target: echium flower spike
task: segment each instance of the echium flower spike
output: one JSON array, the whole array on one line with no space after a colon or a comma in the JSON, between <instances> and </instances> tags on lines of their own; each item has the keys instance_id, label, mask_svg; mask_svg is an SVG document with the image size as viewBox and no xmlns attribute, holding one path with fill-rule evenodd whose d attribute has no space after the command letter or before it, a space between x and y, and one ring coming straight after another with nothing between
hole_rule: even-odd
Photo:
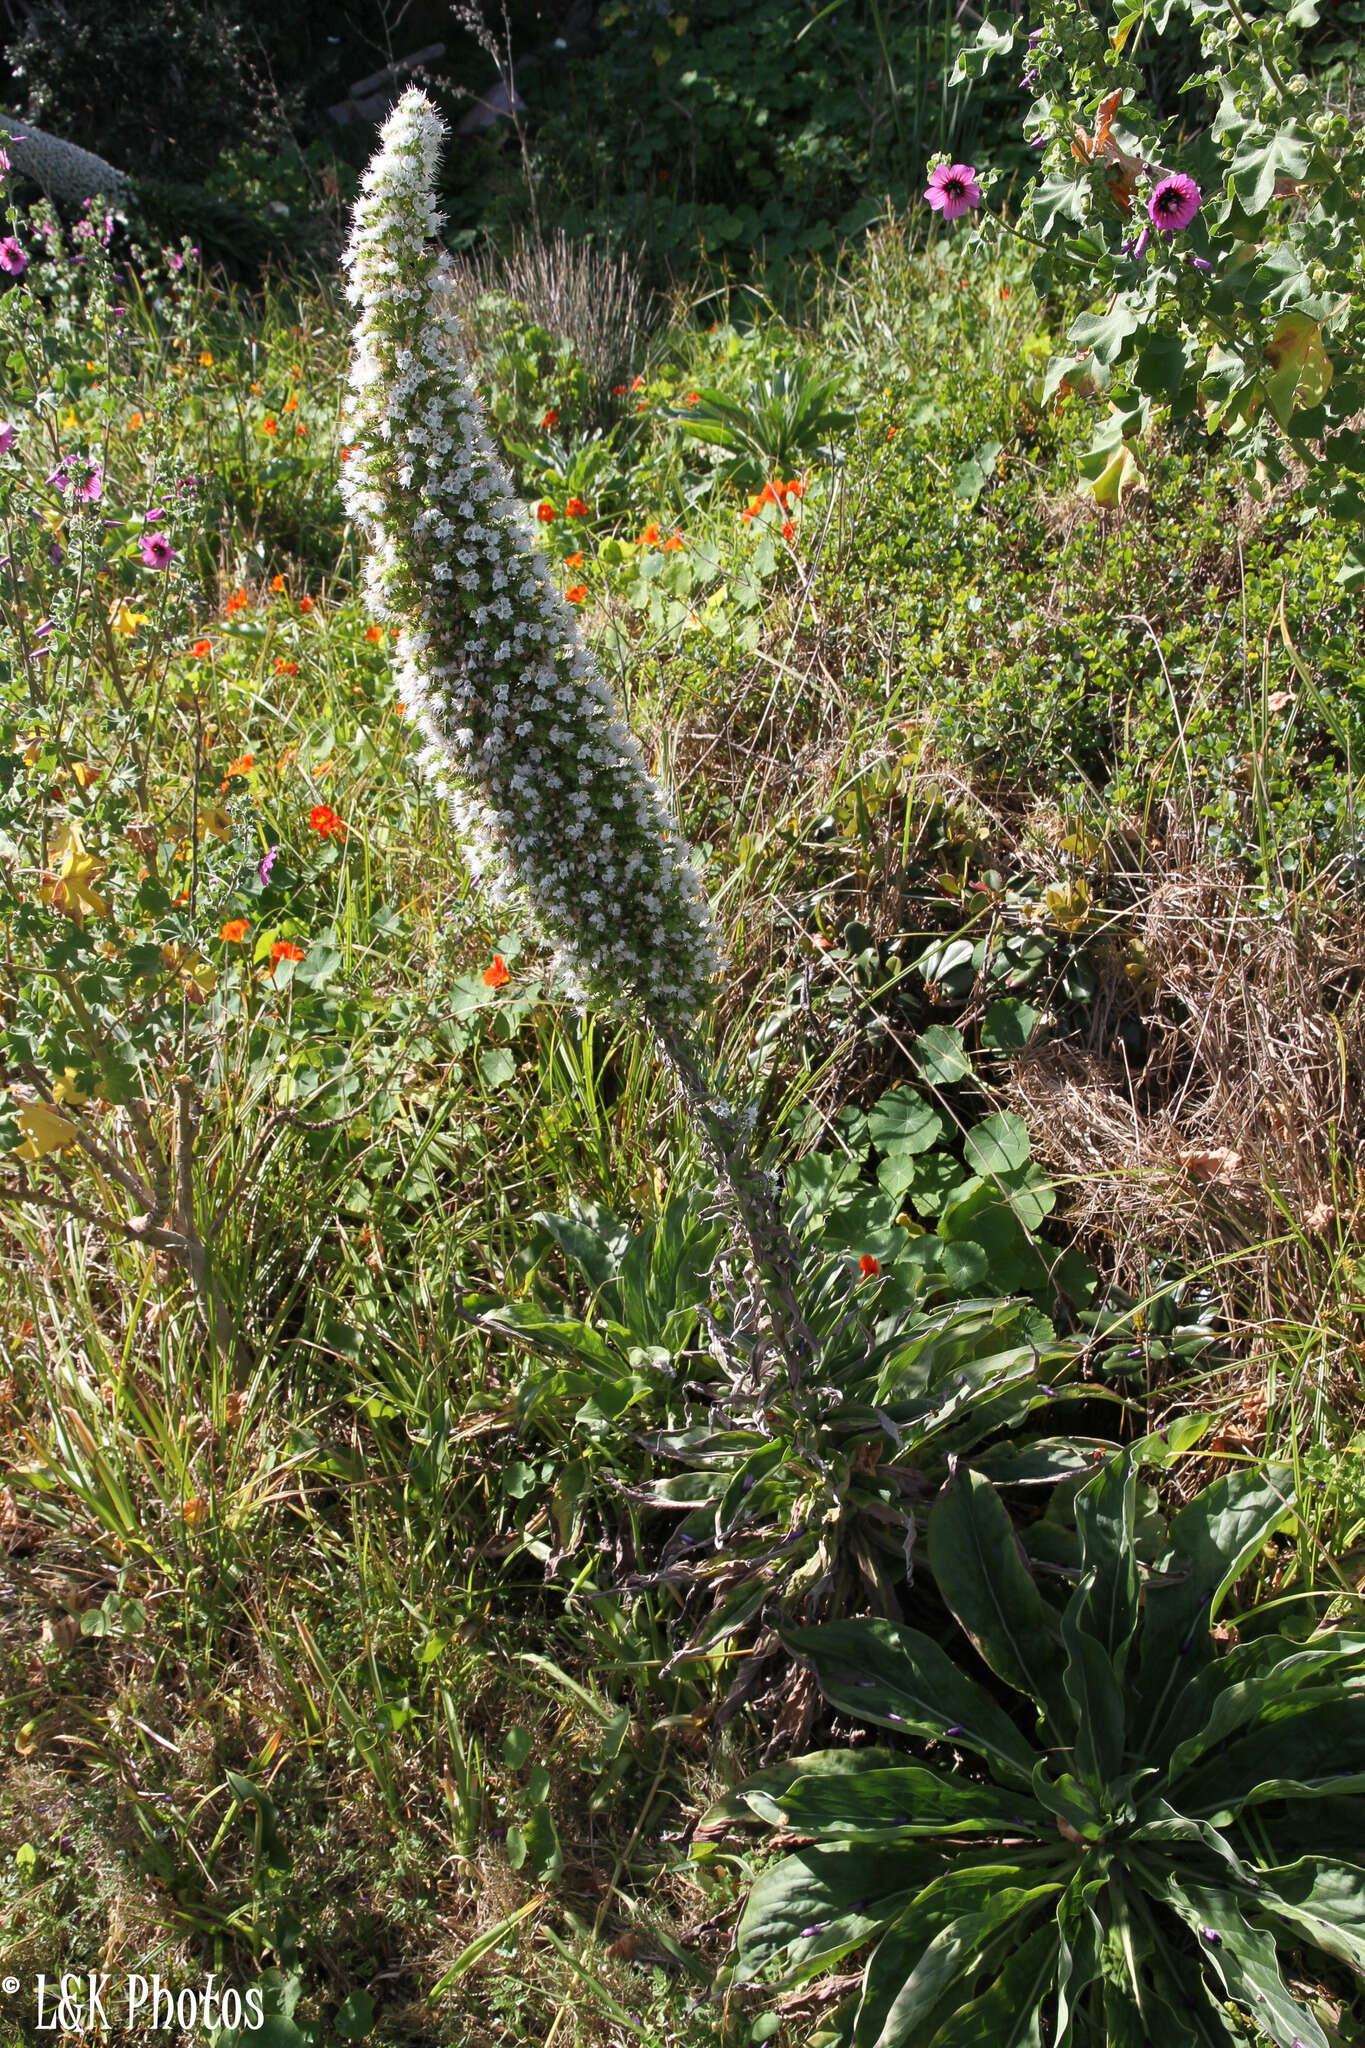
<instances>
[{"instance_id":1,"label":"echium flower spike","mask_svg":"<svg viewBox=\"0 0 1365 2048\"><path fill-rule=\"evenodd\" d=\"M345 438L354 448L343 474L347 507L369 540L368 584L376 611L401 626L399 693L424 740L423 761L450 802L473 868L498 903L521 905L556 945L556 965L576 999L633 1007L657 1030L684 1030L705 1007L720 962L706 898L676 825L582 638L574 610L560 597L488 434L459 350L435 188L444 125L423 92L409 90L392 113L364 178L346 256L349 297L359 307Z\"/></svg>"}]
</instances>

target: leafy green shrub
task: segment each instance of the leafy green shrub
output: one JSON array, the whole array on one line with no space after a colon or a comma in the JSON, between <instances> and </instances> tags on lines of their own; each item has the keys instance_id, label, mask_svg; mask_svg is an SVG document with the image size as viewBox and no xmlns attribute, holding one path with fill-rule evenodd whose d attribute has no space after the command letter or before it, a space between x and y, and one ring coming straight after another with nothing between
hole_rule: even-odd
<instances>
[{"instance_id":1,"label":"leafy green shrub","mask_svg":"<svg viewBox=\"0 0 1365 2048\"><path fill-rule=\"evenodd\" d=\"M1210 1626L1232 1584L1292 1511L1293 1477L1281 1467L1220 1480L1174 1515L1157 1569L1143 1576L1135 1549L1135 1457L1124 1453L1077 1494L1081 1576L1060 1613L1021 1562L1006 1513L983 1476L960 1472L929 1515L929 1552L939 1589L984 1667L1026 1706L1024 1725L932 1638L888 1622L858 1621L787 1633L789 1648L809 1660L828 1702L842 1713L933 1745L926 1759L885 1748L826 1751L749 1779L703 1825L710 1836L750 1814L807 1842L757 1878L736 1934L734 1977L812 1978L872 1940L875 1945L836 2036L861 2048L1006 2040L1072 2042L1232 2042L1231 2003L1282 2048L1328 2048L1316 2015L1286 1981L1278 1955L1308 1945L1365 1976L1365 1872L1359 1868L1361 1763L1365 1755L1365 1646L1358 1635L1329 1628L1294 1638L1251 1623L1245 1642L1220 1652Z\"/></svg>"}]
</instances>

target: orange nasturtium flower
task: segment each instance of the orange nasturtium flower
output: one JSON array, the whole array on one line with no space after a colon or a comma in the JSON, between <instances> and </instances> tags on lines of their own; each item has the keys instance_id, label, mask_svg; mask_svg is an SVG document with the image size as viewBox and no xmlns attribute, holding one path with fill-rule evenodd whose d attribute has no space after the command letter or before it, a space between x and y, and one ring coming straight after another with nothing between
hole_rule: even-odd
<instances>
[{"instance_id":1,"label":"orange nasturtium flower","mask_svg":"<svg viewBox=\"0 0 1365 2048\"><path fill-rule=\"evenodd\" d=\"M309 816L310 827L322 838L336 837L344 842L347 831L345 823L331 807L325 804L312 807Z\"/></svg>"},{"instance_id":2,"label":"orange nasturtium flower","mask_svg":"<svg viewBox=\"0 0 1365 2048\"><path fill-rule=\"evenodd\" d=\"M587 596L587 585L577 584L566 589L565 595L568 602L575 604L581 604Z\"/></svg>"},{"instance_id":3,"label":"orange nasturtium flower","mask_svg":"<svg viewBox=\"0 0 1365 2048\"><path fill-rule=\"evenodd\" d=\"M220 937L224 943L240 944L245 938L249 929L249 921L243 917L226 921L221 928Z\"/></svg>"},{"instance_id":4,"label":"orange nasturtium flower","mask_svg":"<svg viewBox=\"0 0 1365 2048\"><path fill-rule=\"evenodd\" d=\"M205 638L200 638L193 643L191 650L192 657L203 658L210 655L212 651L212 642Z\"/></svg>"},{"instance_id":5,"label":"orange nasturtium flower","mask_svg":"<svg viewBox=\"0 0 1365 2048\"><path fill-rule=\"evenodd\" d=\"M212 368L214 365L214 359L212 353L206 349L201 352L198 358L199 366L206 368Z\"/></svg>"},{"instance_id":6,"label":"orange nasturtium flower","mask_svg":"<svg viewBox=\"0 0 1365 2048\"><path fill-rule=\"evenodd\" d=\"M230 617L240 610L247 607L249 601L244 588L239 587L228 600L225 613Z\"/></svg>"},{"instance_id":7,"label":"orange nasturtium flower","mask_svg":"<svg viewBox=\"0 0 1365 2048\"><path fill-rule=\"evenodd\" d=\"M659 540L659 530L657 523L651 522L646 526L639 539L638 545L657 545Z\"/></svg>"},{"instance_id":8,"label":"orange nasturtium flower","mask_svg":"<svg viewBox=\"0 0 1365 2048\"><path fill-rule=\"evenodd\" d=\"M675 532L663 544L663 551L679 551L683 549L684 545L681 535Z\"/></svg>"},{"instance_id":9,"label":"orange nasturtium flower","mask_svg":"<svg viewBox=\"0 0 1365 2048\"><path fill-rule=\"evenodd\" d=\"M282 960L293 962L301 961L305 956L305 950L287 941L276 941L271 950L271 969Z\"/></svg>"},{"instance_id":10,"label":"orange nasturtium flower","mask_svg":"<svg viewBox=\"0 0 1365 2048\"><path fill-rule=\"evenodd\" d=\"M251 773L255 765L254 753L248 752L232 760L226 772L228 777L246 776Z\"/></svg>"},{"instance_id":11,"label":"orange nasturtium flower","mask_svg":"<svg viewBox=\"0 0 1365 2048\"><path fill-rule=\"evenodd\" d=\"M558 424L560 419L560 414L558 409L554 407L549 407L543 417L541 423L542 428L552 428Z\"/></svg>"},{"instance_id":12,"label":"orange nasturtium flower","mask_svg":"<svg viewBox=\"0 0 1365 2048\"><path fill-rule=\"evenodd\" d=\"M291 393L284 404L283 411L287 414L295 412L298 408L298 403L297 396Z\"/></svg>"},{"instance_id":13,"label":"orange nasturtium flower","mask_svg":"<svg viewBox=\"0 0 1365 2048\"><path fill-rule=\"evenodd\" d=\"M282 657L276 657L274 663L274 673L295 676L299 673L299 663L287 661Z\"/></svg>"},{"instance_id":14,"label":"orange nasturtium flower","mask_svg":"<svg viewBox=\"0 0 1365 2048\"><path fill-rule=\"evenodd\" d=\"M578 551L565 557L565 565L571 568L579 568L583 566L584 556L582 551Z\"/></svg>"},{"instance_id":15,"label":"orange nasturtium flower","mask_svg":"<svg viewBox=\"0 0 1365 2048\"><path fill-rule=\"evenodd\" d=\"M484 971L482 978L484 985L494 989L501 988L511 981L511 975L501 954L495 954L492 965Z\"/></svg>"},{"instance_id":16,"label":"orange nasturtium flower","mask_svg":"<svg viewBox=\"0 0 1365 2048\"><path fill-rule=\"evenodd\" d=\"M553 522L557 516L556 509L548 500L543 500L537 507L537 519L542 523L548 524Z\"/></svg>"},{"instance_id":17,"label":"orange nasturtium flower","mask_svg":"<svg viewBox=\"0 0 1365 2048\"><path fill-rule=\"evenodd\" d=\"M591 509L581 497L575 496L570 498L566 506L566 517L588 517Z\"/></svg>"},{"instance_id":18,"label":"orange nasturtium flower","mask_svg":"<svg viewBox=\"0 0 1365 2048\"><path fill-rule=\"evenodd\" d=\"M365 638L368 643L375 644L381 642L383 637L382 628L377 625L372 625L366 630Z\"/></svg>"},{"instance_id":19,"label":"orange nasturtium flower","mask_svg":"<svg viewBox=\"0 0 1365 2048\"><path fill-rule=\"evenodd\" d=\"M879 1261L874 1257L864 1253L860 1258L859 1265L860 1277L864 1279L879 1276Z\"/></svg>"},{"instance_id":20,"label":"orange nasturtium flower","mask_svg":"<svg viewBox=\"0 0 1365 2048\"><path fill-rule=\"evenodd\" d=\"M127 431L134 433L140 430L144 422L142 412L136 411L130 415L127 424Z\"/></svg>"},{"instance_id":21,"label":"orange nasturtium flower","mask_svg":"<svg viewBox=\"0 0 1365 2048\"><path fill-rule=\"evenodd\" d=\"M344 462L350 460L354 452L354 445L344 445L339 448L339 459Z\"/></svg>"},{"instance_id":22,"label":"orange nasturtium flower","mask_svg":"<svg viewBox=\"0 0 1365 2048\"><path fill-rule=\"evenodd\" d=\"M277 434L278 430L278 421L272 416L267 416L262 425L262 431L269 436L273 436Z\"/></svg>"},{"instance_id":23,"label":"orange nasturtium flower","mask_svg":"<svg viewBox=\"0 0 1365 2048\"><path fill-rule=\"evenodd\" d=\"M279 573L272 578L270 586L272 592L281 593L286 589L286 580L283 574Z\"/></svg>"},{"instance_id":24,"label":"orange nasturtium flower","mask_svg":"<svg viewBox=\"0 0 1365 2048\"><path fill-rule=\"evenodd\" d=\"M306 595L299 600L299 609L302 614L309 614L315 609L315 600L310 596Z\"/></svg>"}]
</instances>

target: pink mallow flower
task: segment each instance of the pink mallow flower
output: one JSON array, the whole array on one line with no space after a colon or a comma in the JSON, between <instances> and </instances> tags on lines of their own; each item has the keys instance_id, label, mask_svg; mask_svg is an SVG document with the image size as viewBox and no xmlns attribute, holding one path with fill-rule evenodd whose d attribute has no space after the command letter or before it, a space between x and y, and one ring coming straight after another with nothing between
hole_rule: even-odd
<instances>
[{"instance_id":1,"label":"pink mallow flower","mask_svg":"<svg viewBox=\"0 0 1365 2048\"><path fill-rule=\"evenodd\" d=\"M79 487L76 495L82 502L97 502L102 497L103 485L103 477L102 468L97 463L91 462L88 466L88 470L85 480Z\"/></svg>"},{"instance_id":2,"label":"pink mallow flower","mask_svg":"<svg viewBox=\"0 0 1365 2048\"><path fill-rule=\"evenodd\" d=\"M931 209L941 212L945 221L952 221L979 207L981 195L974 168L961 163L949 165L938 165L931 174L924 196Z\"/></svg>"},{"instance_id":3,"label":"pink mallow flower","mask_svg":"<svg viewBox=\"0 0 1365 2048\"><path fill-rule=\"evenodd\" d=\"M0 455L7 454L11 448L19 430L14 424L8 421L0 421Z\"/></svg>"},{"instance_id":4,"label":"pink mallow flower","mask_svg":"<svg viewBox=\"0 0 1365 2048\"><path fill-rule=\"evenodd\" d=\"M0 272L16 278L22 275L28 267L28 260L17 238L12 235L0 239Z\"/></svg>"},{"instance_id":5,"label":"pink mallow flower","mask_svg":"<svg viewBox=\"0 0 1365 2048\"><path fill-rule=\"evenodd\" d=\"M144 536L141 543L140 552L143 563L150 568L161 570L168 569L174 556L174 551L168 535L160 533L153 533Z\"/></svg>"},{"instance_id":6,"label":"pink mallow flower","mask_svg":"<svg viewBox=\"0 0 1365 2048\"><path fill-rule=\"evenodd\" d=\"M1172 233L1186 229L1200 208L1201 196L1195 181L1185 174L1176 174L1163 179L1154 189L1148 204L1148 214L1153 226L1161 232Z\"/></svg>"}]
</instances>

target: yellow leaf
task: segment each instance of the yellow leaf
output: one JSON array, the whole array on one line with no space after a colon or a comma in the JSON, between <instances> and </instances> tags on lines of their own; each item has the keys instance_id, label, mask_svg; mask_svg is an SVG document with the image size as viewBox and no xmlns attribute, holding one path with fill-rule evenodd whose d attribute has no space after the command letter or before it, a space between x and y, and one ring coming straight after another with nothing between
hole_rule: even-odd
<instances>
[{"instance_id":1,"label":"yellow leaf","mask_svg":"<svg viewBox=\"0 0 1365 2048\"><path fill-rule=\"evenodd\" d=\"M64 1068L62 1077L55 1082L52 1091L54 1102L80 1106L84 1105L91 1099L79 1087L77 1080L77 1070L73 1067L68 1066Z\"/></svg>"},{"instance_id":2,"label":"yellow leaf","mask_svg":"<svg viewBox=\"0 0 1365 2048\"><path fill-rule=\"evenodd\" d=\"M1265 351L1273 372L1265 381L1265 393L1279 426L1287 427L1294 410L1318 405L1333 380L1333 365L1323 346L1322 327L1302 311L1283 314Z\"/></svg>"},{"instance_id":3,"label":"yellow leaf","mask_svg":"<svg viewBox=\"0 0 1365 2048\"><path fill-rule=\"evenodd\" d=\"M100 777L101 770L84 762L78 762L73 764L72 772L78 785L83 791L91 786Z\"/></svg>"},{"instance_id":4,"label":"yellow leaf","mask_svg":"<svg viewBox=\"0 0 1365 2048\"><path fill-rule=\"evenodd\" d=\"M191 1002L197 1004L205 1002L217 986L218 977L215 968L195 949L186 949L175 943L166 943L161 950L163 965L177 976L184 986L186 994Z\"/></svg>"},{"instance_id":5,"label":"yellow leaf","mask_svg":"<svg viewBox=\"0 0 1365 2048\"><path fill-rule=\"evenodd\" d=\"M1121 54L1132 31L1142 18L1140 11L1121 20L1110 33L1109 40L1112 51L1117 55Z\"/></svg>"},{"instance_id":6,"label":"yellow leaf","mask_svg":"<svg viewBox=\"0 0 1365 2048\"><path fill-rule=\"evenodd\" d=\"M231 830L231 821L227 813L219 807L213 806L199 812L197 823L198 834L201 838L211 835L225 841L229 838Z\"/></svg>"},{"instance_id":7,"label":"yellow leaf","mask_svg":"<svg viewBox=\"0 0 1365 2048\"><path fill-rule=\"evenodd\" d=\"M1088 888L1082 879L1078 878L1067 882L1049 885L1043 891L1043 901L1048 917L1065 931L1074 932L1083 924L1090 910L1090 897Z\"/></svg>"},{"instance_id":8,"label":"yellow leaf","mask_svg":"<svg viewBox=\"0 0 1365 2048\"><path fill-rule=\"evenodd\" d=\"M1121 505L1125 495L1140 486L1144 480L1143 472L1130 445L1125 440L1095 477L1083 479L1079 486L1081 492L1090 494L1098 505Z\"/></svg>"},{"instance_id":9,"label":"yellow leaf","mask_svg":"<svg viewBox=\"0 0 1365 2048\"><path fill-rule=\"evenodd\" d=\"M126 601L120 600L111 608L110 623L115 634L125 639L131 638L148 620L150 614L134 610Z\"/></svg>"},{"instance_id":10,"label":"yellow leaf","mask_svg":"<svg viewBox=\"0 0 1365 2048\"><path fill-rule=\"evenodd\" d=\"M35 1161L51 1152L63 1149L75 1142L78 1134L76 1126L42 1102L22 1104L18 1118L20 1127L26 1134L24 1142L14 1150L19 1158Z\"/></svg>"},{"instance_id":11,"label":"yellow leaf","mask_svg":"<svg viewBox=\"0 0 1365 2048\"><path fill-rule=\"evenodd\" d=\"M57 876L44 884L39 891L42 900L69 916L82 928L85 915L109 915L109 905L95 890L93 885L105 871L105 864L96 860L85 848L78 825L73 822L67 825L54 844L53 850L61 859Z\"/></svg>"}]
</instances>

